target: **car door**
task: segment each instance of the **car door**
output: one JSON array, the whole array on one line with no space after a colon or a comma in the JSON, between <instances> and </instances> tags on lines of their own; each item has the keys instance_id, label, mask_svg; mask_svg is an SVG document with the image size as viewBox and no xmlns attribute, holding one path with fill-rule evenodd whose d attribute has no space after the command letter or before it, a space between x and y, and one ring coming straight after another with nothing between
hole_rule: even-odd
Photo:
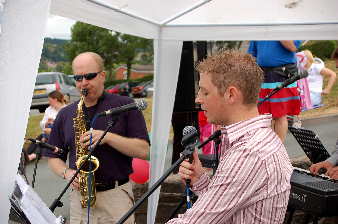
<instances>
[{"instance_id":1,"label":"car door","mask_svg":"<svg viewBox=\"0 0 338 224\"><path fill-rule=\"evenodd\" d=\"M74 82L67 76L68 75L62 74L63 84L62 88L62 92L69 97L69 99L70 103L71 103L79 99L80 98L80 94L76 87L75 86L75 82Z\"/></svg>"}]
</instances>

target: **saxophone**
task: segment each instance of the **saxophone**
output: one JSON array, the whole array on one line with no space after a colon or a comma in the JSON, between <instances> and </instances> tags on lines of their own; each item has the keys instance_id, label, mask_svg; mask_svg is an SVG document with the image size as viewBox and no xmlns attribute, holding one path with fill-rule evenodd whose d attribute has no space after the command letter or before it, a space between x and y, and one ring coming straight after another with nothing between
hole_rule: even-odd
<instances>
[{"instance_id":1,"label":"saxophone","mask_svg":"<svg viewBox=\"0 0 338 224\"><path fill-rule=\"evenodd\" d=\"M92 156L87 162L86 158L88 154L88 147L82 148L80 144L80 136L84 134L87 130L86 129L86 125L85 118L83 110L84 97L87 95L85 91L82 91L82 95L80 100L77 106L76 116L77 117L73 118L74 124L75 142L76 152L76 165L78 169L84 162L85 164L78 174L79 186L80 193L82 198L80 202L83 208L88 207L88 201L91 207L95 205L96 200L96 196L95 179L94 172L98 169L99 165L99 161L96 157ZM89 168L91 164L91 170ZM92 180L91 183L88 181ZM90 195L87 194L90 192ZM88 177L92 177L91 179Z\"/></svg>"}]
</instances>

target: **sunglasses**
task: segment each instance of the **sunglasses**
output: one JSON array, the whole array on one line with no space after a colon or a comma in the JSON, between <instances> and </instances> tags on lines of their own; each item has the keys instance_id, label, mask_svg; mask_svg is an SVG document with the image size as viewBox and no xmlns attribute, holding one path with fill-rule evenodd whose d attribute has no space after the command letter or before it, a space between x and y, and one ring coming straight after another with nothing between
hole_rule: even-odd
<instances>
[{"instance_id":1,"label":"sunglasses","mask_svg":"<svg viewBox=\"0 0 338 224\"><path fill-rule=\"evenodd\" d=\"M73 77L75 81L82 81L84 77L86 80L91 80L95 78L101 71L99 72L93 73L89 73L82 75L74 75Z\"/></svg>"}]
</instances>

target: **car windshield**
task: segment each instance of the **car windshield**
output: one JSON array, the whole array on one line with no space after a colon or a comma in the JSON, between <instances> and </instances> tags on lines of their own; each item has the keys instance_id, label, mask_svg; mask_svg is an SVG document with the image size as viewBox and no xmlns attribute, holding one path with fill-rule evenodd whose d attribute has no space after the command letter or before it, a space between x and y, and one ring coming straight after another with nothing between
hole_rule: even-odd
<instances>
[{"instance_id":1,"label":"car windshield","mask_svg":"<svg viewBox=\"0 0 338 224\"><path fill-rule=\"evenodd\" d=\"M35 86L36 85L53 84L57 81L57 76L54 74L42 74L44 75L40 74L42 75L37 75Z\"/></svg>"}]
</instances>

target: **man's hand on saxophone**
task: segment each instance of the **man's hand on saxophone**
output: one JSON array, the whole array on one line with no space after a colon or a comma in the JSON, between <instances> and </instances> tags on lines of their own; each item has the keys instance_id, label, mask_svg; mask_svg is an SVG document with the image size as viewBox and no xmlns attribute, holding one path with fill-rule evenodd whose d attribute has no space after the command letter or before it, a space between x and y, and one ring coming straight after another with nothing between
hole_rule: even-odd
<instances>
[{"instance_id":1,"label":"man's hand on saxophone","mask_svg":"<svg viewBox=\"0 0 338 224\"><path fill-rule=\"evenodd\" d=\"M122 153L131 157L134 157L142 159L147 159L149 152L149 147L150 147L148 142L144 140L133 138L127 138L119 135L115 133L108 132L105 137L104 137L100 143L100 145L105 144L107 144ZM104 131L100 130L91 130L93 131L88 131L86 132L80 137L80 141L81 147L86 147L90 145L90 136L92 132L92 145L95 145L102 135Z\"/></svg>"},{"instance_id":2,"label":"man's hand on saxophone","mask_svg":"<svg viewBox=\"0 0 338 224\"><path fill-rule=\"evenodd\" d=\"M100 130L91 130L93 131L88 131L83 134L80 138L80 141L81 147L88 147L90 144L90 140L92 134L92 145L95 145L101 137L103 135L104 131ZM105 139L104 137L100 143L100 144L104 144L105 143Z\"/></svg>"}]
</instances>

